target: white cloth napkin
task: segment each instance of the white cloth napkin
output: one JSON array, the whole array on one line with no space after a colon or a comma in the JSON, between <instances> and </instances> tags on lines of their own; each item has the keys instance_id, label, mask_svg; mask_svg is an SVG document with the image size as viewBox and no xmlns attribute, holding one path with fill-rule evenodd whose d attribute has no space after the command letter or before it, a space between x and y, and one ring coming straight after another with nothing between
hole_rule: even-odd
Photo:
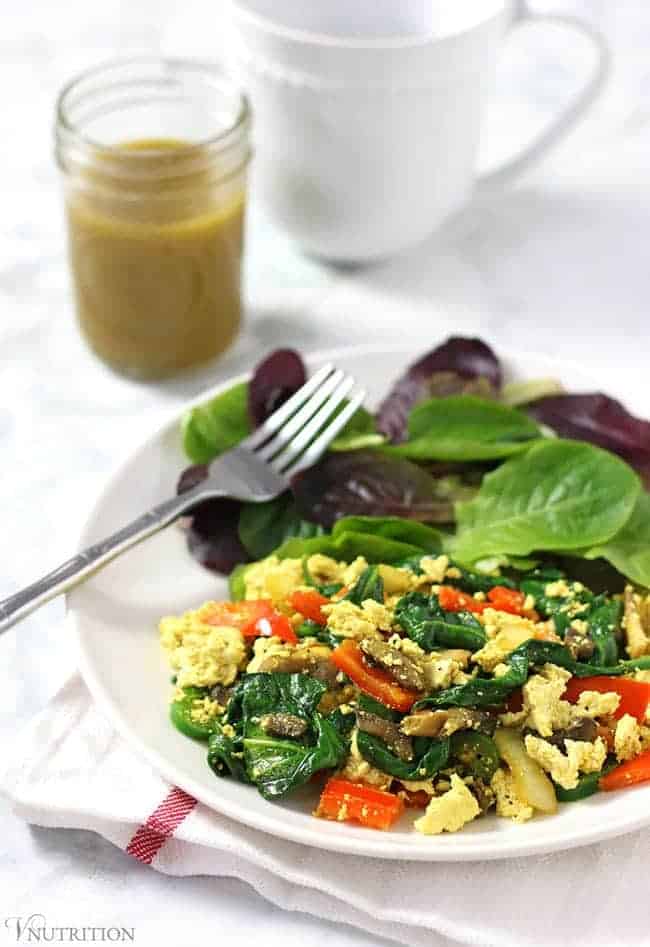
<instances>
[{"instance_id":1,"label":"white cloth napkin","mask_svg":"<svg viewBox=\"0 0 650 947\"><path fill-rule=\"evenodd\" d=\"M232 876L248 882L263 896L280 907L350 924L377 936L391 938L410 947L449 947L454 943L524 947L553 947L566 944L611 947L650 944L647 902L647 855L650 833L646 831L563 854L501 862L445 864L391 862L330 853L284 841L231 821L198 803L153 857L152 868L172 875ZM0 786L19 816L36 825L89 829L125 850L140 827L169 795L173 788L138 758L99 713L80 677L74 676L4 752L5 764Z\"/></svg>"}]
</instances>

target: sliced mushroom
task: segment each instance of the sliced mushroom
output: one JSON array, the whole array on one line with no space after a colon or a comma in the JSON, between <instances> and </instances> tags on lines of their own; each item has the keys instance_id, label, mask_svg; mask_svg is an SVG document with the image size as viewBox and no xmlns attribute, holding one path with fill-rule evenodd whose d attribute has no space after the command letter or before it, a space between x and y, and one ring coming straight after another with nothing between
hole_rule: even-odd
<instances>
[{"instance_id":1,"label":"sliced mushroom","mask_svg":"<svg viewBox=\"0 0 650 947\"><path fill-rule=\"evenodd\" d=\"M592 657L595 649L595 645L593 641L589 636L584 634L573 628L569 628L564 639L564 644L571 655L576 661L585 661Z\"/></svg>"},{"instance_id":2,"label":"sliced mushroom","mask_svg":"<svg viewBox=\"0 0 650 947\"><path fill-rule=\"evenodd\" d=\"M306 721L297 715L285 713L270 713L260 717L260 726L267 735L277 737L284 737L296 739L302 737L306 731L308 726Z\"/></svg>"},{"instance_id":3,"label":"sliced mushroom","mask_svg":"<svg viewBox=\"0 0 650 947\"><path fill-rule=\"evenodd\" d=\"M418 711L404 718L401 722L401 731L410 736L421 736L444 739L459 730L472 729L489 734L493 734L496 724L496 717L489 712L464 708L450 708L446 709Z\"/></svg>"},{"instance_id":4,"label":"sliced mushroom","mask_svg":"<svg viewBox=\"0 0 650 947\"><path fill-rule=\"evenodd\" d=\"M648 614L649 608L648 600L643 600L634 590L632 586L626 586L624 594L624 619L623 623L626 635L627 643L626 649L629 656L633 659L643 656L650 651L650 638L648 634L650 623Z\"/></svg>"},{"instance_id":5,"label":"sliced mushroom","mask_svg":"<svg viewBox=\"0 0 650 947\"><path fill-rule=\"evenodd\" d=\"M307 673L331 687L336 686L338 670L330 660L331 650L325 646L315 644L313 647L269 654L261 663L258 670L265 673L281 672L288 673Z\"/></svg>"},{"instance_id":6,"label":"sliced mushroom","mask_svg":"<svg viewBox=\"0 0 650 947\"><path fill-rule=\"evenodd\" d=\"M399 683L409 689L417 691L424 690L425 684L424 670L414 659L404 654L396 648L392 647L379 638L365 638L360 643L360 647L364 654L373 662L385 670Z\"/></svg>"},{"instance_id":7,"label":"sliced mushroom","mask_svg":"<svg viewBox=\"0 0 650 947\"><path fill-rule=\"evenodd\" d=\"M412 742L408 736L401 732L397 724L370 712L358 709L355 713L359 730L382 739L401 760L408 761L413 758L413 751Z\"/></svg>"}]
</instances>

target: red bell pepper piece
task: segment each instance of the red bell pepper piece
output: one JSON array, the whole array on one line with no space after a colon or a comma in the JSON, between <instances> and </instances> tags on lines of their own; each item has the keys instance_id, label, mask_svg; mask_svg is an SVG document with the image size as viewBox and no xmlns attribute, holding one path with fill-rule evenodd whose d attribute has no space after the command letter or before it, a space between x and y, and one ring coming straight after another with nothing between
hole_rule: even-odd
<instances>
[{"instance_id":1,"label":"red bell pepper piece","mask_svg":"<svg viewBox=\"0 0 650 947\"><path fill-rule=\"evenodd\" d=\"M402 813L404 808L403 801L394 794L332 776L325 786L315 813L318 817L340 821L355 821L366 827L384 830L390 828Z\"/></svg>"},{"instance_id":2,"label":"red bell pepper piece","mask_svg":"<svg viewBox=\"0 0 650 947\"><path fill-rule=\"evenodd\" d=\"M448 612L453 612L468 611L474 613L482 613L486 608L491 607L488 602L475 599L474 597L451 586L441 586L438 594L438 598L441 608Z\"/></svg>"},{"instance_id":3,"label":"red bell pepper piece","mask_svg":"<svg viewBox=\"0 0 650 947\"><path fill-rule=\"evenodd\" d=\"M329 604L330 600L315 590L307 591L295 591L289 596L288 601L292 608L306 618L324 626L327 622L327 618L322 612L322 606Z\"/></svg>"},{"instance_id":4,"label":"red bell pepper piece","mask_svg":"<svg viewBox=\"0 0 650 947\"><path fill-rule=\"evenodd\" d=\"M342 671L363 691L378 700L386 706L404 712L409 711L419 695L402 687L386 672L367 663L357 642L351 639L346 639L331 653L331 661Z\"/></svg>"},{"instance_id":5,"label":"red bell pepper piece","mask_svg":"<svg viewBox=\"0 0 650 947\"><path fill-rule=\"evenodd\" d=\"M200 610L199 618L208 624L238 628L245 638L255 638L261 636L275 636L288 643L297 643L298 639L288 618L276 610L269 599L234 602L210 602Z\"/></svg>"},{"instance_id":6,"label":"red bell pepper piece","mask_svg":"<svg viewBox=\"0 0 650 947\"><path fill-rule=\"evenodd\" d=\"M284 615L275 611L272 615L264 616L257 619L249 633L243 632L245 637L274 636L287 643L294 644L298 643L298 638L288 618Z\"/></svg>"},{"instance_id":7,"label":"red bell pepper piece","mask_svg":"<svg viewBox=\"0 0 650 947\"><path fill-rule=\"evenodd\" d=\"M619 706L613 715L616 719L620 719L623 715L628 714L633 716L640 722L644 721L650 698L650 684L630 679L601 675L592 677L580 678L573 677L569 680L563 696L569 702L576 703L580 694L586 691L596 691L600 693L614 692L620 696Z\"/></svg>"},{"instance_id":8,"label":"red bell pepper piece","mask_svg":"<svg viewBox=\"0 0 650 947\"><path fill-rule=\"evenodd\" d=\"M496 586L488 591L487 598L493 608L499 611L521 616L525 613L524 604L526 597L523 592L502 586Z\"/></svg>"},{"instance_id":9,"label":"red bell pepper piece","mask_svg":"<svg viewBox=\"0 0 650 947\"><path fill-rule=\"evenodd\" d=\"M650 781L650 750L646 750L636 757L619 765L599 780L599 785L602 790L607 791L622 789L637 784Z\"/></svg>"}]
</instances>

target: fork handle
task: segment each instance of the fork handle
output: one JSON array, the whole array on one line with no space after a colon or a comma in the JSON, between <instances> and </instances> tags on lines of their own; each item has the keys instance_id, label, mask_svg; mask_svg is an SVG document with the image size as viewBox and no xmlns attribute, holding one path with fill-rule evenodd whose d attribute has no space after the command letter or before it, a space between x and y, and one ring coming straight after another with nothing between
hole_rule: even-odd
<instances>
[{"instance_id":1,"label":"fork handle","mask_svg":"<svg viewBox=\"0 0 650 947\"><path fill-rule=\"evenodd\" d=\"M74 587L129 549L169 525L192 507L199 497L199 490L195 488L161 503L105 539L90 546L62 564L54 570L18 592L0 602L0 634L47 602ZM211 496L217 496L216 492L211 492Z\"/></svg>"}]
</instances>

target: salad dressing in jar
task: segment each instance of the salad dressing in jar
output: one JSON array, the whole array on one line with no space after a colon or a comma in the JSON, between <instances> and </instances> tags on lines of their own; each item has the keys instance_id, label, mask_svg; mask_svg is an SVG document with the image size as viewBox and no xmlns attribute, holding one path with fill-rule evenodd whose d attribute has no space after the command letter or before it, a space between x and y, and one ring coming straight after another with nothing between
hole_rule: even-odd
<instances>
[{"instance_id":1,"label":"salad dressing in jar","mask_svg":"<svg viewBox=\"0 0 650 947\"><path fill-rule=\"evenodd\" d=\"M212 359L232 343L241 320L240 278L245 208L245 180L249 154L249 115L247 103L217 69L175 61L145 61L113 65L88 73L67 87L60 97L57 128L57 157L64 174L69 249L78 322L84 337L96 354L119 373L142 379L164 378Z\"/></svg>"}]
</instances>

